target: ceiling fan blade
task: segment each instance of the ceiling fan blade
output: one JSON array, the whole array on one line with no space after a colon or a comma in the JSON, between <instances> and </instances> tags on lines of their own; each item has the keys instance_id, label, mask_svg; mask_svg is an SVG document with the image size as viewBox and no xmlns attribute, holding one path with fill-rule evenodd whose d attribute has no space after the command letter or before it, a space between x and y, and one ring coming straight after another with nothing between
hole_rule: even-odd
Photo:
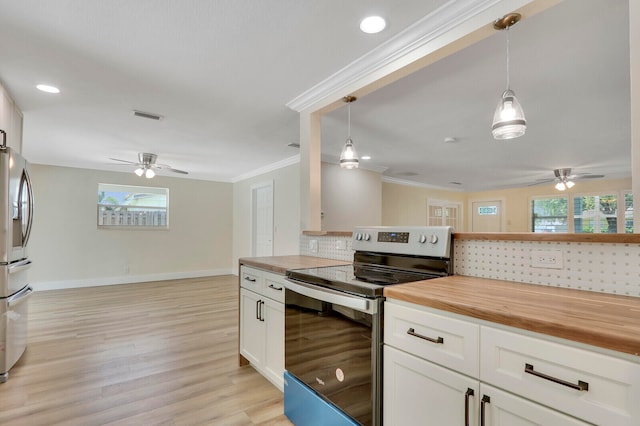
<instances>
[{"instance_id":1,"label":"ceiling fan blade","mask_svg":"<svg viewBox=\"0 0 640 426\"><path fill-rule=\"evenodd\" d=\"M188 174L188 172L181 170L172 168L171 166L162 164L152 164L151 167L157 169L172 171L173 172L183 174Z\"/></svg>"},{"instance_id":2,"label":"ceiling fan blade","mask_svg":"<svg viewBox=\"0 0 640 426\"><path fill-rule=\"evenodd\" d=\"M584 174L582 175L576 175L575 178L577 180L588 179L603 178L606 176L604 175L588 174Z\"/></svg>"},{"instance_id":3,"label":"ceiling fan blade","mask_svg":"<svg viewBox=\"0 0 640 426\"><path fill-rule=\"evenodd\" d=\"M128 164L139 165L139 163L135 162L113 158L110 158L110 160L117 161Z\"/></svg>"},{"instance_id":4,"label":"ceiling fan blade","mask_svg":"<svg viewBox=\"0 0 640 426\"><path fill-rule=\"evenodd\" d=\"M185 174L185 175L189 173L187 172L182 170L170 168L167 168L167 170L177 173L181 174Z\"/></svg>"},{"instance_id":5,"label":"ceiling fan blade","mask_svg":"<svg viewBox=\"0 0 640 426\"><path fill-rule=\"evenodd\" d=\"M550 183L556 180L554 179L538 179L537 181L529 184L526 186L534 186L549 183Z\"/></svg>"}]
</instances>

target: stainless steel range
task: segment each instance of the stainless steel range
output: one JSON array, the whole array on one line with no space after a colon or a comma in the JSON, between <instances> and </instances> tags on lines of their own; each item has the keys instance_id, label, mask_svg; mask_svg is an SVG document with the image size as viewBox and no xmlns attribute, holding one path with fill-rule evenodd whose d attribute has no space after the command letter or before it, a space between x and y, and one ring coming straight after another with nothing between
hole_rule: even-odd
<instances>
[{"instance_id":1,"label":"stainless steel range","mask_svg":"<svg viewBox=\"0 0 640 426\"><path fill-rule=\"evenodd\" d=\"M285 413L297 426L329 424L334 425L381 425L383 292L385 286L452 275L452 227L357 227L353 232L352 247L355 251L353 265L305 269L288 271L285 296Z\"/></svg>"}]
</instances>

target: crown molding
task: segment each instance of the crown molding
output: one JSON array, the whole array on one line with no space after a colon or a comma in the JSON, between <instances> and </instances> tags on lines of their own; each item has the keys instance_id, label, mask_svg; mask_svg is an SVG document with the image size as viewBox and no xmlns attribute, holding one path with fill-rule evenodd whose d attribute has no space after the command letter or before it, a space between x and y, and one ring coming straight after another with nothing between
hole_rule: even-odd
<instances>
[{"instance_id":1,"label":"crown molding","mask_svg":"<svg viewBox=\"0 0 640 426\"><path fill-rule=\"evenodd\" d=\"M300 154L296 155L277 162L269 164L245 174L237 176L229 180L231 183L235 183L254 177L270 172L286 167L290 165L296 164L300 162Z\"/></svg>"},{"instance_id":2,"label":"crown molding","mask_svg":"<svg viewBox=\"0 0 640 426\"><path fill-rule=\"evenodd\" d=\"M407 186L419 187L429 189L433 189L454 192L464 192L464 189L460 188L453 188L434 185L427 184L419 182L411 181L392 177L386 176L382 176L382 182L395 184Z\"/></svg>"},{"instance_id":3,"label":"crown molding","mask_svg":"<svg viewBox=\"0 0 640 426\"><path fill-rule=\"evenodd\" d=\"M451 0L447 3L396 35L290 101L285 105L294 111L301 112L320 102L330 96L337 99L344 90L353 83L371 75L401 58L408 57L413 53L421 49L439 37L504 0Z\"/></svg>"}]
</instances>

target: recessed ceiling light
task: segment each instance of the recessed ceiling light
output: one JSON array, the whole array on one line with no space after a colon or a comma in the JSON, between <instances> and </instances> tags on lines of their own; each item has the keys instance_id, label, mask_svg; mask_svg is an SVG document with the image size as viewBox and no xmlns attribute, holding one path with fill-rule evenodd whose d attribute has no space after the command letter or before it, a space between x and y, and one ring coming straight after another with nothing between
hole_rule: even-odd
<instances>
[{"instance_id":1,"label":"recessed ceiling light","mask_svg":"<svg viewBox=\"0 0 640 426\"><path fill-rule=\"evenodd\" d=\"M373 34L381 32L386 26L386 21L382 17L378 16L372 16L365 18L361 21L360 26L361 31L369 34Z\"/></svg>"},{"instance_id":2,"label":"recessed ceiling light","mask_svg":"<svg viewBox=\"0 0 640 426\"><path fill-rule=\"evenodd\" d=\"M371 158L371 156L362 156L361 159L366 160L370 160Z\"/></svg>"},{"instance_id":3,"label":"recessed ceiling light","mask_svg":"<svg viewBox=\"0 0 640 426\"><path fill-rule=\"evenodd\" d=\"M40 84L39 84L35 87L39 90L47 93L51 93L56 94L60 93L60 89L59 89L56 87L50 85Z\"/></svg>"}]
</instances>

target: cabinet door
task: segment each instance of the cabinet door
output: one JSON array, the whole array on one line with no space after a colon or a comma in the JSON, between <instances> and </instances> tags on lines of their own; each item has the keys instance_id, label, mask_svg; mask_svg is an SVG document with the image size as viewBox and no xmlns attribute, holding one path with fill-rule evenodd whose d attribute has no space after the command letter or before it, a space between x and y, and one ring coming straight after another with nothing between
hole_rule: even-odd
<instances>
[{"instance_id":1,"label":"cabinet door","mask_svg":"<svg viewBox=\"0 0 640 426\"><path fill-rule=\"evenodd\" d=\"M264 309L261 303L265 298L251 291L245 289L241 289L240 294L240 353L247 358L249 362L257 366L262 366L264 357L265 335L264 331L265 327L264 323L261 319Z\"/></svg>"},{"instance_id":2,"label":"cabinet door","mask_svg":"<svg viewBox=\"0 0 640 426\"><path fill-rule=\"evenodd\" d=\"M479 382L389 346L384 345L384 365L383 424L392 426L429 425L476 425L479 417Z\"/></svg>"},{"instance_id":3,"label":"cabinet door","mask_svg":"<svg viewBox=\"0 0 640 426\"><path fill-rule=\"evenodd\" d=\"M266 343L265 341L264 372L268 377L280 390L284 390L284 381L283 377L284 369L284 332L285 328L284 321L284 305L264 297L263 316L265 325Z\"/></svg>"},{"instance_id":4,"label":"cabinet door","mask_svg":"<svg viewBox=\"0 0 640 426\"><path fill-rule=\"evenodd\" d=\"M488 385L481 384L481 398L482 411L481 416L485 416L483 425L490 426L523 426L542 425L565 426L585 426L589 424L569 416L521 398Z\"/></svg>"}]
</instances>

